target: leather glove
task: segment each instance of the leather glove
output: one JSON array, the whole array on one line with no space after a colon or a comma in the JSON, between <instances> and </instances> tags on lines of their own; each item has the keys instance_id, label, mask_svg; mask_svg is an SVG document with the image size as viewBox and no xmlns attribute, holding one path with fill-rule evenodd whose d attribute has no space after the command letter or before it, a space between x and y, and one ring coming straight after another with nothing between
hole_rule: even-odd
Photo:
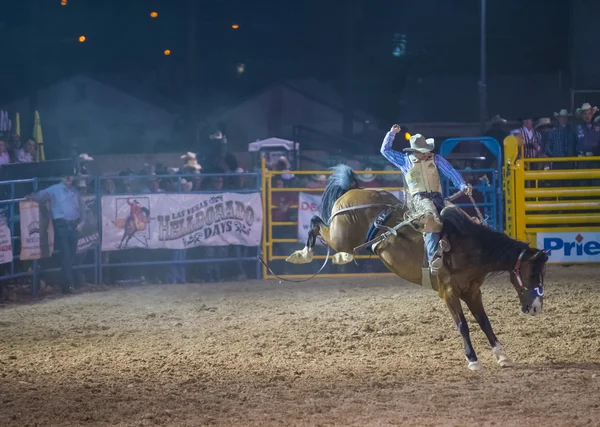
<instances>
[{"instance_id":1,"label":"leather glove","mask_svg":"<svg viewBox=\"0 0 600 427\"><path fill-rule=\"evenodd\" d=\"M468 196L471 196L473 193L471 184L468 184L464 187L463 192L464 194Z\"/></svg>"}]
</instances>

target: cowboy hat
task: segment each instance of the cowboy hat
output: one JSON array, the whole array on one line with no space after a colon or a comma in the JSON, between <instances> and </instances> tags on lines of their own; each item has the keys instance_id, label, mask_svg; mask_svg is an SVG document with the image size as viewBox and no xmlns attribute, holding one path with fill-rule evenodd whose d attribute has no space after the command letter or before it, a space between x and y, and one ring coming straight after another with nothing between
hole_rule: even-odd
<instances>
[{"instance_id":1,"label":"cowboy hat","mask_svg":"<svg viewBox=\"0 0 600 427\"><path fill-rule=\"evenodd\" d=\"M496 115L490 119L490 124L506 124L507 122L507 120L503 118L499 115Z\"/></svg>"},{"instance_id":2,"label":"cowboy hat","mask_svg":"<svg viewBox=\"0 0 600 427\"><path fill-rule=\"evenodd\" d=\"M376 179L375 175L373 173L370 173L366 174L357 174L358 181L359 180L363 182L371 182ZM368 167L364 169L366 170L364 171L372 171L372 168Z\"/></svg>"},{"instance_id":3,"label":"cowboy hat","mask_svg":"<svg viewBox=\"0 0 600 427\"><path fill-rule=\"evenodd\" d=\"M180 158L185 160L187 161L192 159L196 159L196 154L192 152L188 152L180 156Z\"/></svg>"},{"instance_id":4,"label":"cowboy hat","mask_svg":"<svg viewBox=\"0 0 600 427\"><path fill-rule=\"evenodd\" d=\"M424 153L431 152L434 148L434 138L425 139L421 134L416 134L410 137L410 147L403 150L403 151L408 152L417 152Z\"/></svg>"},{"instance_id":5,"label":"cowboy hat","mask_svg":"<svg viewBox=\"0 0 600 427\"><path fill-rule=\"evenodd\" d=\"M93 161L94 159L86 153L82 153L79 155L79 159L84 162L86 162Z\"/></svg>"},{"instance_id":6,"label":"cowboy hat","mask_svg":"<svg viewBox=\"0 0 600 427\"><path fill-rule=\"evenodd\" d=\"M325 182L327 181L327 177L325 174L321 174L319 175L313 175L311 179L314 181L319 182Z\"/></svg>"},{"instance_id":7,"label":"cowboy hat","mask_svg":"<svg viewBox=\"0 0 600 427\"><path fill-rule=\"evenodd\" d=\"M561 109L558 113L556 112L554 112L554 117L558 118L559 117L569 117L573 115L570 113L565 109Z\"/></svg>"},{"instance_id":8,"label":"cowboy hat","mask_svg":"<svg viewBox=\"0 0 600 427\"><path fill-rule=\"evenodd\" d=\"M551 126L552 124L551 119L549 118L540 118L535 126L536 131L537 129L542 127Z\"/></svg>"},{"instance_id":9,"label":"cowboy hat","mask_svg":"<svg viewBox=\"0 0 600 427\"><path fill-rule=\"evenodd\" d=\"M577 108L576 112L578 116L579 115L585 111L589 110L591 109L594 115L598 110L598 107L594 106L593 108L590 103L587 102L583 104L581 108Z\"/></svg>"}]
</instances>

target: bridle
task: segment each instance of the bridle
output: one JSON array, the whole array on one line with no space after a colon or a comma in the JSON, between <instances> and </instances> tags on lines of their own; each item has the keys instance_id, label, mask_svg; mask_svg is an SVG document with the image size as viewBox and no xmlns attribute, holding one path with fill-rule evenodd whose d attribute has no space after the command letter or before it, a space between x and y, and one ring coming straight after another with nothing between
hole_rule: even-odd
<instances>
[{"instance_id":1,"label":"bridle","mask_svg":"<svg viewBox=\"0 0 600 427\"><path fill-rule=\"evenodd\" d=\"M515 276L517 283L515 286L515 288L520 295L524 294L527 289L524 284L521 274L520 270L522 262L526 253L527 249L525 249L520 253L512 272ZM544 270L541 271L539 277L539 282L537 287L530 289L531 293L533 297L542 297L544 293L543 287L544 285L543 281L544 277Z\"/></svg>"}]
</instances>

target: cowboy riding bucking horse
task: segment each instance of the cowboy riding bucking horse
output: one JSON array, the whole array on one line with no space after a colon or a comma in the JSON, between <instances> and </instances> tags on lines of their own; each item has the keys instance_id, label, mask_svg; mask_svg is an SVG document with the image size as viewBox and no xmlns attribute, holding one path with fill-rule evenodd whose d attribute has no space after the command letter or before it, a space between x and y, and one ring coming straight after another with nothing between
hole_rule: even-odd
<instances>
[{"instance_id":1,"label":"cowboy riding bucking horse","mask_svg":"<svg viewBox=\"0 0 600 427\"><path fill-rule=\"evenodd\" d=\"M392 149L392 144L396 135L400 132L401 127L395 123L385 137L381 149L381 154L395 166L401 170L405 177L408 192L416 211L422 214L421 221L424 225L423 230L426 254L431 274L436 277L443 264L444 243L441 239L442 224L439 215L445 206L439 172L451 180L456 187L466 195L472 195L472 188L452 166L443 156L433 154L434 144L434 139L425 139L422 135L417 134L410 137L410 147L404 149L408 154L401 153Z\"/></svg>"}]
</instances>

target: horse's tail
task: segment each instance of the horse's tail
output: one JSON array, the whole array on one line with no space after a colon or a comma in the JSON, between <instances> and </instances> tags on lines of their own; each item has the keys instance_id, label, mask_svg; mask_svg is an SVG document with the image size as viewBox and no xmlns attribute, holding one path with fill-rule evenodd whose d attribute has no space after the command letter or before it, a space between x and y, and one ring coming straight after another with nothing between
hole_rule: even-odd
<instances>
[{"instance_id":1,"label":"horse's tail","mask_svg":"<svg viewBox=\"0 0 600 427\"><path fill-rule=\"evenodd\" d=\"M349 166L342 164L333 167L333 173L329 178L323 194L320 209L320 214L323 221L328 225L332 210L335 203L341 196L351 189L359 188L359 183L356 175L352 169Z\"/></svg>"}]
</instances>

